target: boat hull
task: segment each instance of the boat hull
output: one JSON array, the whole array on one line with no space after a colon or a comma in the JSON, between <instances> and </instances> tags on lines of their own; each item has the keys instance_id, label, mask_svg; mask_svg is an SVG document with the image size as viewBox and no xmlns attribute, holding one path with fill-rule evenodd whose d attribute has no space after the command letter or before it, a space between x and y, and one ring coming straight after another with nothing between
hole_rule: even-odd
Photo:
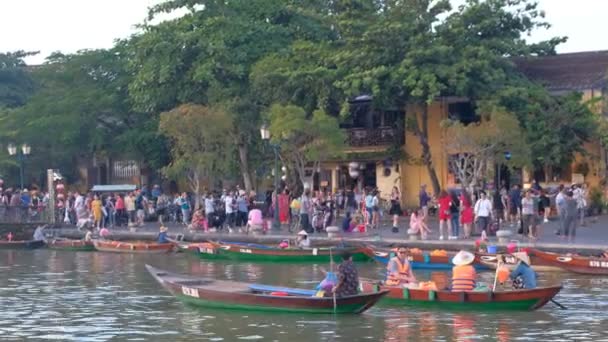
<instances>
[{"instance_id":1,"label":"boat hull","mask_svg":"<svg viewBox=\"0 0 608 342\"><path fill-rule=\"evenodd\" d=\"M45 246L45 242L40 240L28 240L24 241L0 241L0 249L34 249L41 248Z\"/></svg>"},{"instance_id":2,"label":"boat hull","mask_svg":"<svg viewBox=\"0 0 608 342\"><path fill-rule=\"evenodd\" d=\"M278 262L301 263L328 263L331 256L336 262L340 262L341 253L348 252L352 255L353 261L371 261L369 248L365 247L357 247L335 248L326 248L296 249L262 248L253 245L235 244L208 244L197 244L192 248L186 248L203 259L225 259L256 262Z\"/></svg>"},{"instance_id":3,"label":"boat hull","mask_svg":"<svg viewBox=\"0 0 608 342\"><path fill-rule=\"evenodd\" d=\"M201 278L169 273L146 265L149 272L164 288L179 299L187 303L206 308L219 309L276 312L284 313L339 314L354 314L363 312L373 306L380 298L389 292L385 291L335 298L335 305L332 297L319 297L299 295L293 296L279 296L256 292L249 289L250 284Z\"/></svg>"},{"instance_id":4,"label":"boat hull","mask_svg":"<svg viewBox=\"0 0 608 342\"><path fill-rule=\"evenodd\" d=\"M95 249L94 243L92 241L76 240L72 240L66 239L64 240L57 240L47 241L47 245L49 249L57 250L74 251L94 251Z\"/></svg>"},{"instance_id":5,"label":"boat hull","mask_svg":"<svg viewBox=\"0 0 608 342\"><path fill-rule=\"evenodd\" d=\"M510 310L529 311L535 310L541 308L561 290L561 286L532 289L533 290L522 290L487 292L464 292L438 291L415 289L406 289L399 287L388 287L367 281L361 281L361 288L363 292L372 292L385 290L389 291L388 295L384 297L380 300L380 305L403 306L408 306L455 310L481 310L485 311L502 310L506 311Z\"/></svg>"},{"instance_id":6,"label":"boat hull","mask_svg":"<svg viewBox=\"0 0 608 342\"><path fill-rule=\"evenodd\" d=\"M175 246L173 243L168 243L162 244L150 242L134 242L112 241L103 241L99 240L94 242L95 249L98 251L123 253L146 254L159 254L171 252Z\"/></svg>"},{"instance_id":7,"label":"boat hull","mask_svg":"<svg viewBox=\"0 0 608 342\"><path fill-rule=\"evenodd\" d=\"M588 257L572 255L563 255L555 253L545 252L536 249L530 251L529 254L533 257L540 260L544 263L557 268L563 271L567 271L575 273L591 275L608 275L608 259L596 257Z\"/></svg>"}]
</instances>

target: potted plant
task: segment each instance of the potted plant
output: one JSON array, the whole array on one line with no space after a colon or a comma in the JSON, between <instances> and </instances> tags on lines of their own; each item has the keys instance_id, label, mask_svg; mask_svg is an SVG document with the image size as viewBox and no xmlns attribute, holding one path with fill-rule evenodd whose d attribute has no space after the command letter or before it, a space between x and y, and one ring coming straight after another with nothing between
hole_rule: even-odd
<instances>
[{"instance_id":1,"label":"potted plant","mask_svg":"<svg viewBox=\"0 0 608 342\"><path fill-rule=\"evenodd\" d=\"M597 187L595 187L590 190L589 195L589 210L592 215L598 215L604 206L604 202L603 195L602 191Z\"/></svg>"}]
</instances>

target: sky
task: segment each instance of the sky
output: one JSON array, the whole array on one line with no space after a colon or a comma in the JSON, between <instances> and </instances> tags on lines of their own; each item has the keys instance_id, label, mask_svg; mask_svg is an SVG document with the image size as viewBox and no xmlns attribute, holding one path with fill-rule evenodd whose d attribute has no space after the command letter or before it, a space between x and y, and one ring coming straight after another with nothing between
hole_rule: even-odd
<instances>
[{"instance_id":1,"label":"sky","mask_svg":"<svg viewBox=\"0 0 608 342\"><path fill-rule=\"evenodd\" d=\"M40 51L39 55L26 58L27 64L41 64L46 56L55 51L70 53L83 49L110 48L115 39L128 37L137 31L135 25L142 23L146 16L148 7L163 1L161 0L0 0L0 52L20 50L33 51ZM546 12L546 20L552 24L552 28L547 31L538 31L533 33L529 40L537 41L556 36L569 36L569 41L557 47L559 53L596 50L608 50L608 39L604 36L608 29L608 0L538 0L541 8ZM464 0L452 0L455 5Z\"/></svg>"}]
</instances>

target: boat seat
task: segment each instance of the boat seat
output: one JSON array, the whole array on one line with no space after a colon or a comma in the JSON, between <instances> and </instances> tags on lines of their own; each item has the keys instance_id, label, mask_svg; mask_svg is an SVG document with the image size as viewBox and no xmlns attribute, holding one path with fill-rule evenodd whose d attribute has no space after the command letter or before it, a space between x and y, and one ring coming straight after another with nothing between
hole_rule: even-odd
<instances>
[{"instance_id":1,"label":"boat seat","mask_svg":"<svg viewBox=\"0 0 608 342\"><path fill-rule=\"evenodd\" d=\"M280 287L267 285L257 284L250 284L249 289L254 292L284 292L290 295L307 296L314 296L317 291L315 290L302 289L292 288Z\"/></svg>"},{"instance_id":2,"label":"boat seat","mask_svg":"<svg viewBox=\"0 0 608 342\"><path fill-rule=\"evenodd\" d=\"M209 280L181 280L174 283L184 286L202 286L207 285L214 282L215 281Z\"/></svg>"}]
</instances>

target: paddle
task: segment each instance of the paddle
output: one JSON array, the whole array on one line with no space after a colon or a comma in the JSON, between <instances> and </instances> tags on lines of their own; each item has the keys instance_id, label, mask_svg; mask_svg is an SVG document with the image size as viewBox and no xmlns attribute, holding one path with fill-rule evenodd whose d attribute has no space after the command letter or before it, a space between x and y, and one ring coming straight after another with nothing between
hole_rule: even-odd
<instances>
[{"instance_id":1,"label":"paddle","mask_svg":"<svg viewBox=\"0 0 608 342\"><path fill-rule=\"evenodd\" d=\"M333 309L335 315L336 313L337 307L336 298L336 294L334 290L332 288L333 304ZM329 250L330 258L330 272L334 273L333 272L333 262L332 249L330 246Z\"/></svg>"},{"instance_id":2,"label":"paddle","mask_svg":"<svg viewBox=\"0 0 608 342\"><path fill-rule=\"evenodd\" d=\"M550 301L561 309L563 310L567 310L567 307L564 306L558 302L553 299L550 299Z\"/></svg>"},{"instance_id":3,"label":"paddle","mask_svg":"<svg viewBox=\"0 0 608 342\"><path fill-rule=\"evenodd\" d=\"M495 292L497 284L498 277L498 273L501 266L501 259L500 261L498 254L497 257L497 264L496 269L494 282L492 291Z\"/></svg>"}]
</instances>

